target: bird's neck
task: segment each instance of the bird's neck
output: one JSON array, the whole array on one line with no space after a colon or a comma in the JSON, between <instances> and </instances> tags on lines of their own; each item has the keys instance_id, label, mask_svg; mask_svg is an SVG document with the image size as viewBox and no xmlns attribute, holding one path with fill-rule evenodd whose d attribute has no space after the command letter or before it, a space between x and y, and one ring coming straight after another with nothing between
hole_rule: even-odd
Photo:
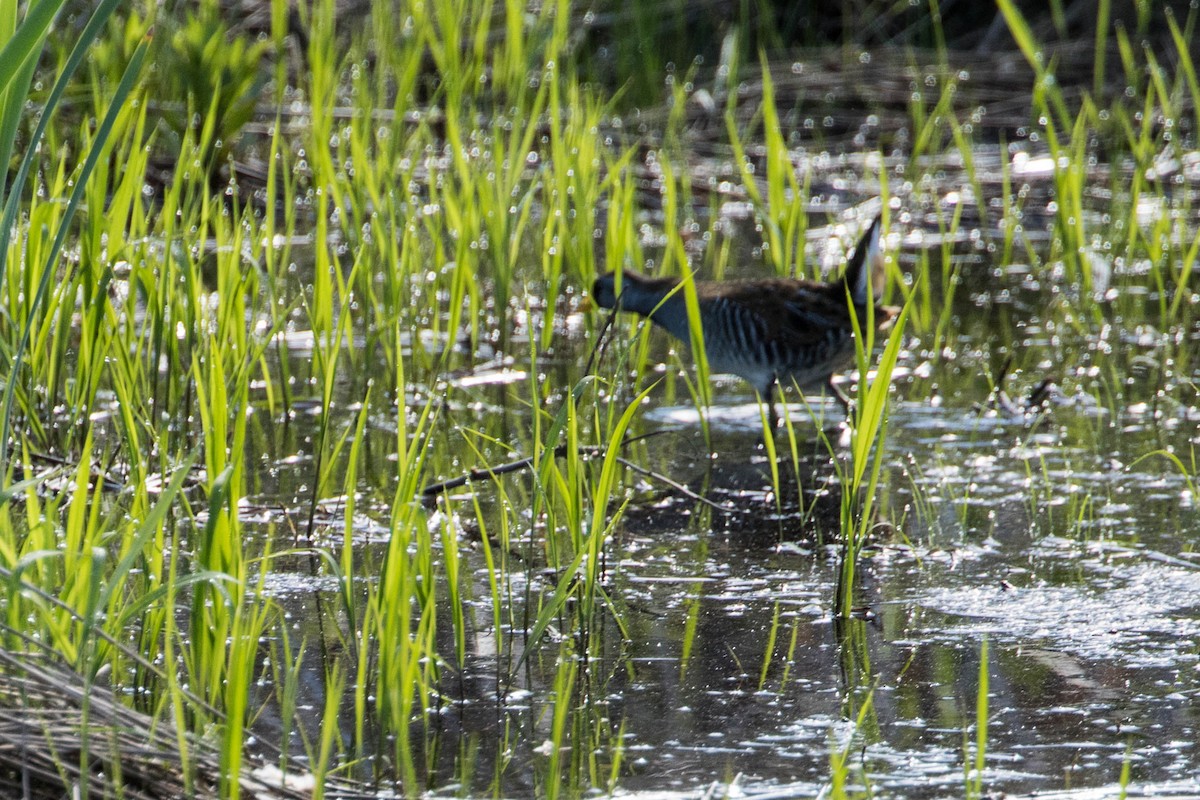
<instances>
[{"instance_id":1,"label":"bird's neck","mask_svg":"<svg viewBox=\"0 0 1200 800\"><path fill-rule=\"evenodd\" d=\"M685 299L683 289L676 290L679 280L674 278L628 280L621 296L622 307L630 311L646 316L673 335L685 341L689 340L689 331Z\"/></svg>"}]
</instances>

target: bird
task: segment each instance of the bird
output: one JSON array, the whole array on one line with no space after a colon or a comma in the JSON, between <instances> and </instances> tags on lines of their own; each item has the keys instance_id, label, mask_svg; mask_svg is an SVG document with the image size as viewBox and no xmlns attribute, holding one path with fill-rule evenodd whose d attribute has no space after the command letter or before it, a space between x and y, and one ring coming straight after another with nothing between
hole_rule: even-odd
<instances>
[{"instance_id":1,"label":"bird","mask_svg":"<svg viewBox=\"0 0 1200 800\"><path fill-rule=\"evenodd\" d=\"M855 348L851 308L857 317L860 330L865 330L872 309L875 329L886 330L894 321L900 309L879 304L885 283L881 217L877 215L854 249L842 274L828 282L791 278L775 278L695 282L704 345L710 372L735 374L748 382L769 409L771 429L778 425L772 395L778 382L795 383L802 392L830 390L849 418L850 402L832 382L833 375L855 363ZM592 289L592 301L601 308L638 313L682 341L691 343L685 296L678 277L652 278L626 270L621 273L621 291L617 291L618 274L612 271L596 277Z\"/></svg>"}]
</instances>

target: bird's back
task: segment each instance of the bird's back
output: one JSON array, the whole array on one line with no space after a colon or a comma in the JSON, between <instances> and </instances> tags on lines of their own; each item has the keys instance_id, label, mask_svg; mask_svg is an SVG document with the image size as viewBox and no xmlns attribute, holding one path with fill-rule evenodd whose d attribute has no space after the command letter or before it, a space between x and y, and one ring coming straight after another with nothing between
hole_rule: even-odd
<instances>
[{"instance_id":1,"label":"bird's back","mask_svg":"<svg viewBox=\"0 0 1200 800\"><path fill-rule=\"evenodd\" d=\"M880 219L876 218L858 243L843 275L829 282L781 278L695 283L707 358L712 371L737 374L752 383L765 396L777 378L810 388L827 382L832 374L854 363L853 333L857 316L859 330L866 330L869 317L876 329L888 327L898 310L878 305L884 282ZM684 294L674 278L649 278L626 271L623 290L618 297L615 274L610 273L597 278L592 291L600 307L621 308L650 316L651 320L684 341L690 337Z\"/></svg>"},{"instance_id":2,"label":"bird's back","mask_svg":"<svg viewBox=\"0 0 1200 800\"><path fill-rule=\"evenodd\" d=\"M769 385L775 376L798 383L804 389L825 383L832 374L852 364L854 357L852 307L861 330L866 328L871 308L851 305L845 283L839 279L829 283L794 279L766 279L762 280L697 284L707 358L713 371L737 373L759 388ZM896 314L895 309L875 306L873 323L876 328L887 326Z\"/></svg>"}]
</instances>

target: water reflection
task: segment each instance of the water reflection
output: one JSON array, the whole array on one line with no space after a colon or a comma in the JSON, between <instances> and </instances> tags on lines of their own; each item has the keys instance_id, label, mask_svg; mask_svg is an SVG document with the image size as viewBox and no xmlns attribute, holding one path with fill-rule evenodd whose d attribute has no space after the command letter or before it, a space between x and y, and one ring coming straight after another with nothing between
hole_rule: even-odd
<instances>
[{"instance_id":1,"label":"water reflection","mask_svg":"<svg viewBox=\"0 0 1200 800\"><path fill-rule=\"evenodd\" d=\"M882 522L860 572L861 618L832 619L840 525L840 413L830 404L787 406L797 433L796 457L780 432L777 480L761 440L761 410L742 386L719 382L716 403L701 417L678 384L677 361L653 340L651 353L671 365L635 421L635 433L664 432L629 449L628 459L716 503L716 509L645 475L629 475L629 503L608 545L603 586L607 609L586 634L553 628L523 662L530 622L561 579L541 553L546 521L512 511L535 507L537 477L508 475L499 494L488 481L451 494L429 517L436 538L449 523L461 549L469 618L464 662L443 664L437 701L417 725L429 787L443 793L491 792L526 797L544 786L556 672L563 657L577 659L570 758L593 758L599 775L620 756L619 786L647 797L690 796L737 777L738 790L751 797L816 795L831 777L830 754L845 753L849 781L882 796L933 797L965 794L964 764L972 763L983 640L989 641L986 790L1009 794L1115 785L1127 760L1135 778L1167 794L1185 792L1199 771L1200 584L1193 534L1198 522L1190 477L1165 458L1138 460L1168 446L1184 457L1200 436L1198 415L1159 396L1175 346L1150 327L1111 329L1132 292L1103 311L1101 322L1065 324L1045 307L1055 292L1018 267L995 270L978 260L963 260L956 277L980 290L955 294L947 315L954 337L939 348L911 341L897 385L878 511ZM560 357L539 365L539 374L497 357L441 378L450 390L431 447L444 455L442 477L529 453L530 384L572 387L585 356L561 345ZM369 554L386 537L390 464L383 455L364 469L361 539L351 544ZM475 502L492 538L502 514L526 527L510 532L498 631ZM1011 359L1004 388L1017 399L1051 378L1059 391L1036 416L1004 414L986 402ZM259 430L260 451L302 459L309 440L299 402L288 425ZM271 588L315 641L313 594L326 586L278 579ZM308 488L284 460L255 478L262 496L305 499ZM369 454L384 454L396 422L379 418L368 426ZM455 653L452 627L438 625L438 653ZM305 684L306 705L321 708L320 679ZM443 598L438 618L453 617ZM538 398L552 408L561 395Z\"/></svg>"},{"instance_id":2,"label":"water reflection","mask_svg":"<svg viewBox=\"0 0 1200 800\"><path fill-rule=\"evenodd\" d=\"M628 509L609 555L607 593L622 624L603 623L599 650L589 651L587 697L593 726L622 735L623 787L630 791L687 790L736 777L749 797L774 790L814 793L830 778L830 752L852 752L851 777L888 796L929 797L963 793L967 741L973 738L981 640L990 639L987 785L993 792L1112 785L1128 756L1136 775L1158 780L1189 777L1197 769L1195 696L1200 689L1200 577L1172 531L1154 530L1148 519L1194 525L1194 513L1178 506L1181 477L1079 468L1105 459L1063 444L1072 428L1034 435L970 415L901 402L894 410L893 469L885 514L906 524L878 542L863 565L862 599L870 618L835 622L829 615L837 576L834 549L840 503L830 455L814 444L776 496L757 436L738 426L715 430L716 464L679 433L659 437L648 460L734 512L721 513L659 486ZM547 693L554 677L554 648L518 670L521 625L506 629L498 645L481 554L468 548L465 556L476 581L467 662L447 669L438 706L421 727L432 786L458 781L467 762L476 788L497 785L510 796L533 792L545 767ZM514 563L508 595L516 603L555 579ZM1063 486L1086 484L1090 515L1064 501ZM1129 483L1158 485L1133 502L1120 502ZM440 652L454 653L451 629L439 629ZM310 704L319 709L320 681L313 682ZM287 600L290 584L280 582L271 591ZM517 606L505 618L528 619ZM1020 448L996 447L1023 437ZM315 609L296 606L298 620Z\"/></svg>"}]
</instances>

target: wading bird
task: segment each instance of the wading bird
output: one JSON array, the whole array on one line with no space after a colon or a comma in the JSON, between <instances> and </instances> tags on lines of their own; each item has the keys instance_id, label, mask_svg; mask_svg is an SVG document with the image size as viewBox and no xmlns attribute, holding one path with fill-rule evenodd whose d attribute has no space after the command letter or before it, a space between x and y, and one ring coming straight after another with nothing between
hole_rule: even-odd
<instances>
[{"instance_id":1,"label":"wading bird","mask_svg":"<svg viewBox=\"0 0 1200 800\"><path fill-rule=\"evenodd\" d=\"M831 382L832 376L855 362L852 313L857 316L860 330L866 330L869 313L877 330L889 328L899 309L879 304L885 282L880 217L876 217L856 246L842 275L828 282L780 278L695 283L704 345L710 372L736 374L750 383L769 408L771 429L778 425L772 396L776 382L794 383L804 392L829 389L849 414L849 401ZM618 295L616 273L606 273L595 279L591 297L599 307L639 313L684 342L691 341L685 297L679 278L651 278L625 270Z\"/></svg>"}]
</instances>

